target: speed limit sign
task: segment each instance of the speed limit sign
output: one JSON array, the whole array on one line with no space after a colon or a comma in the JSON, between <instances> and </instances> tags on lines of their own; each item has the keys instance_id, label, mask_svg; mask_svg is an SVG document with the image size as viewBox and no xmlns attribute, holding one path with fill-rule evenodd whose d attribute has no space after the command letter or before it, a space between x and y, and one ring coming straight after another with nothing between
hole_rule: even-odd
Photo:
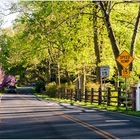
<instances>
[{"instance_id":1,"label":"speed limit sign","mask_svg":"<svg viewBox=\"0 0 140 140\"><path fill-rule=\"evenodd\" d=\"M100 69L100 76L103 77L108 77L109 75L109 68L110 70L109 66L101 66Z\"/></svg>"}]
</instances>

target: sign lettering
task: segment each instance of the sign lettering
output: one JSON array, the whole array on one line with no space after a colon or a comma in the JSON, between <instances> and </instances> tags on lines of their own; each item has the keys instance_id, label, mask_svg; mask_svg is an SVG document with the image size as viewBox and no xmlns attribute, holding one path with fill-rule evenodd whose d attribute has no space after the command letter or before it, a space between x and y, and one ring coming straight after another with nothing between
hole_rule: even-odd
<instances>
[{"instance_id":1,"label":"sign lettering","mask_svg":"<svg viewBox=\"0 0 140 140\"><path fill-rule=\"evenodd\" d=\"M127 68L128 66L134 59L125 49L116 59L124 68Z\"/></svg>"}]
</instances>

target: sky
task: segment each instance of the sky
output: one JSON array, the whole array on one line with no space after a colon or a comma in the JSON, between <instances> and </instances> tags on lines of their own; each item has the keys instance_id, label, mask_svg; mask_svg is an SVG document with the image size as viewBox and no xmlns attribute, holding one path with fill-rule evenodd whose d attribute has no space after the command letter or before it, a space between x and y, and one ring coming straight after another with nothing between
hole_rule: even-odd
<instances>
[{"instance_id":1,"label":"sky","mask_svg":"<svg viewBox=\"0 0 140 140\"><path fill-rule=\"evenodd\" d=\"M12 14L4 17L4 22L2 26L0 27L2 28L6 28L12 26L13 22L17 16L19 14Z\"/></svg>"},{"instance_id":2,"label":"sky","mask_svg":"<svg viewBox=\"0 0 140 140\"><path fill-rule=\"evenodd\" d=\"M3 23L1 27L2 28L6 28L12 26L13 22L17 16L19 14L17 13L9 14L10 12L8 9L10 5L11 2L16 2L19 0L7 0L3 1L5 0L0 0L0 13L3 13L1 14L0 15L1 17L0 18L4 19L3 20Z\"/></svg>"}]
</instances>

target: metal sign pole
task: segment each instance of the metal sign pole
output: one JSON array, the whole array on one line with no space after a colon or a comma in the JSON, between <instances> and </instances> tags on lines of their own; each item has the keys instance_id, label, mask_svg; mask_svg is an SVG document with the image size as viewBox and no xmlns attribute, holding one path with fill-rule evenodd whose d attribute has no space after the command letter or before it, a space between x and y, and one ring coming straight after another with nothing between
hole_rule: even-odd
<instances>
[{"instance_id":1,"label":"metal sign pole","mask_svg":"<svg viewBox=\"0 0 140 140\"><path fill-rule=\"evenodd\" d=\"M102 76L100 79L100 87L102 91Z\"/></svg>"},{"instance_id":2,"label":"metal sign pole","mask_svg":"<svg viewBox=\"0 0 140 140\"><path fill-rule=\"evenodd\" d=\"M127 97L127 87L126 86L127 78L125 78L125 89L126 101L125 99L126 103L126 110L128 110L128 109L127 100L128 102Z\"/></svg>"},{"instance_id":3,"label":"metal sign pole","mask_svg":"<svg viewBox=\"0 0 140 140\"><path fill-rule=\"evenodd\" d=\"M105 77L103 82L104 84L104 91L105 89Z\"/></svg>"}]
</instances>

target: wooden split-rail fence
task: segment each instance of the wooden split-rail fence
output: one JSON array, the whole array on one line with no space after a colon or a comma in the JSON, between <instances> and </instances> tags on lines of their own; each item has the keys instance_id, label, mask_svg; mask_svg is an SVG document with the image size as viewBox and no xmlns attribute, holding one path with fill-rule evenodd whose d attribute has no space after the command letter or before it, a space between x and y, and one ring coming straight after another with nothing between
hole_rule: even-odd
<instances>
[{"instance_id":1,"label":"wooden split-rail fence","mask_svg":"<svg viewBox=\"0 0 140 140\"><path fill-rule=\"evenodd\" d=\"M131 87L131 91L129 92L125 92L121 90L121 88L116 89L118 90L112 90L109 88L106 90L101 90L101 88L98 89L100 90L94 90L93 88L89 90L86 89L84 94L80 91L82 90L64 89L58 90L56 94L56 97L62 99L68 99L72 101L77 101L82 102L84 101L85 103L90 102L91 104L96 103L99 105L115 106L119 108L120 107L124 107L128 109L135 110L136 108L136 87Z\"/></svg>"}]
</instances>

